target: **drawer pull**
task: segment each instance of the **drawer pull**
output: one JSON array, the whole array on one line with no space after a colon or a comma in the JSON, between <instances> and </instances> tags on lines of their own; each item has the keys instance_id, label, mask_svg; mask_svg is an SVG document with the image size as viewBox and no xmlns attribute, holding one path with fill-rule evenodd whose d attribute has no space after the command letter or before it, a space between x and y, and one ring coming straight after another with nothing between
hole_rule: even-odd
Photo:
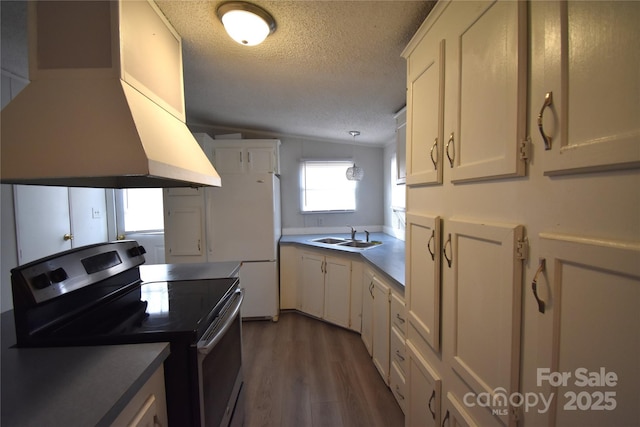
<instances>
[{"instance_id":1,"label":"drawer pull","mask_svg":"<svg viewBox=\"0 0 640 427\"><path fill-rule=\"evenodd\" d=\"M436 416L436 415L432 408L432 402L435 398L435 389L434 389L428 403L429 412L430 411L434 420L435 420Z\"/></svg>"},{"instance_id":2,"label":"drawer pull","mask_svg":"<svg viewBox=\"0 0 640 427\"><path fill-rule=\"evenodd\" d=\"M405 323L405 319L402 318L399 313L396 313L396 317L400 322Z\"/></svg>"},{"instance_id":3,"label":"drawer pull","mask_svg":"<svg viewBox=\"0 0 640 427\"><path fill-rule=\"evenodd\" d=\"M402 356L400 350L396 350L396 355L400 360L400 361L404 362L405 361L405 357Z\"/></svg>"},{"instance_id":4,"label":"drawer pull","mask_svg":"<svg viewBox=\"0 0 640 427\"><path fill-rule=\"evenodd\" d=\"M401 392L400 394L400 389L398 385L396 385L395 390L396 394L403 400L405 400L405 398Z\"/></svg>"}]
</instances>

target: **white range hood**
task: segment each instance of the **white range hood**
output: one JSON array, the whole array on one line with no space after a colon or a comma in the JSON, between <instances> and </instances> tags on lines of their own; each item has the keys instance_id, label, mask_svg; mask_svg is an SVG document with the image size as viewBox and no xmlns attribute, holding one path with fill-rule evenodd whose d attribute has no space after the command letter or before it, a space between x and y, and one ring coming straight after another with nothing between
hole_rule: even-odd
<instances>
[{"instance_id":1,"label":"white range hood","mask_svg":"<svg viewBox=\"0 0 640 427\"><path fill-rule=\"evenodd\" d=\"M204 186L220 186L220 177L185 124L181 40L152 1L115 1L29 2L29 50L31 83L1 111L1 182L6 183L114 188Z\"/></svg>"}]
</instances>

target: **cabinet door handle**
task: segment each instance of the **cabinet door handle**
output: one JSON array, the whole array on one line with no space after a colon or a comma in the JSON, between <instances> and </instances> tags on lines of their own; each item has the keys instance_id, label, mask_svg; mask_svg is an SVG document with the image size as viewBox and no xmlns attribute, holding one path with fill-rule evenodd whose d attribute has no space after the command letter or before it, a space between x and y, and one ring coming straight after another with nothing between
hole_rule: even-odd
<instances>
[{"instance_id":1,"label":"cabinet door handle","mask_svg":"<svg viewBox=\"0 0 640 427\"><path fill-rule=\"evenodd\" d=\"M446 422L447 422L450 416L450 414L449 410L447 410L444 418L443 419L442 424L441 422L441 427L444 427L445 423Z\"/></svg>"},{"instance_id":2,"label":"cabinet door handle","mask_svg":"<svg viewBox=\"0 0 640 427\"><path fill-rule=\"evenodd\" d=\"M452 168L454 167L455 151L454 135L453 131L450 135L450 136L445 149L447 157L449 160L451 168ZM449 146L450 147L451 145L452 149L453 155L450 154Z\"/></svg>"},{"instance_id":3,"label":"cabinet door handle","mask_svg":"<svg viewBox=\"0 0 640 427\"><path fill-rule=\"evenodd\" d=\"M371 280L369 287L369 291L372 298L374 298L373 290L373 286L374 286L372 281Z\"/></svg>"},{"instance_id":4,"label":"cabinet door handle","mask_svg":"<svg viewBox=\"0 0 640 427\"><path fill-rule=\"evenodd\" d=\"M537 118L537 125L544 142L545 146L545 150L550 150L552 143L552 137L546 134L543 127L543 116L545 109L553 104L552 92L546 92L543 104Z\"/></svg>"},{"instance_id":5,"label":"cabinet door handle","mask_svg":"<svg viewBox=\"0 0 640 427\"><path fill-rule=\"evenodd\" d=\"M452 255L451 253L448 257L447 252L447 247L449 247L450 252L451 250L451 235L449 232L448 237L448 238L444 246L443 252L448 264L448 267L451 268L452 262Z\"/></svg>"},{"instance_id":6,"label":"cabinet door handle","mask_svg":"<svg viewBox=\"0 0 640 427\"><path fill-rule=\"evenodd\" d=\"M431 414L432 414L432 417L435 421L436 415L436 414L432 408L432 403L435 398L436 393L434 388L434 391L433 389L432 394L428 402L428 408Z\"/></svg>"},{"instance_id":7,"label":"cabinet door handle","mask_svg":"<svg viewBox=\"0 0 640 427\"><path fill-rule=\"evenodd\" d=\"M400 350L396 350L396 355L400 361L404 362L405 361L405 357L402 356L400 352Z\"/></svg>"},{"instance_id":8,"label":"cabinet door handle","mask_svg":"<svg viewBox=\"0 0 640 427\"><path fill-rule=\"evenodd\" d=\"M403 323L405 322L405 319L402 318L399 313L396 313L396 318Z\"/></svg>"},{"instance_id":9,"label":"cabinet door handle","mask_svg":"<svg viewBox=\"0 0 640 427\"><path fill-rule=\"evenodd\" d=\"M239 158L241 165L243 162L243 155L241 150L239 153Z\"/></svg>"},{"instance_id":10,"label":"cabinet door handle","mask_svg":"<svg viewBox=\"0 0 640 427\"><path fill-rule=\"evenodd\" d=\"M532 282L532 291L538 305L539 312L543 314L545 313L545 302L539 298L537 291L537 280L539 276L545 269L546 263L546 259L542 258L539 265Z\"/></svg>"},{"instance_id":11,"label":"cabinet door handle","mask_svg":"<svg viewBox=\"0 0 640 427\"><path fill-rule=\"evenodd\" d=\"M437 150L434 149L436 149L438 145L438 138L436 137L432 146L430 150L430 157L435 169L437 170L437 165L438 161L437 154ZM434 151L435 151L436 155L436 157L434 160Z\"/></svg>"},{"instance_id":12,"label":"cabinet door handle","mask_svg":"<svg viewBox=\"0 0 640 427\"><path fill-rule=\"evenodd\" d=\"M74 236L72 234L68 233L67 233L63 235L63 239L64 241L68 241L73 240Z\"/></svg>"},{"instance_id":13,"label":"cabinet door handle","mask_svg":"<svg viewBox=\"0 0 640 427\"><path fill-rule=\"evenodd\" d=\"M403 394L399 392L401 391L400 390L399 386L396 385L395 391L398 396L399 396L401 400L405 400L405 398Z\"/></svg>"},{"instance_id":14,"label":"cabinet door handle","mask_svg":"<svg viewBox=\"0 0 640 427\"><path fill-rule=\"evenodd\" d=\"M429 239L427 247L433 261L434 259L435 261L435 247L432 251L431 245L435 240L435 230L432 230L432 233L430 239Z\"/></svg>"}]
</instances>

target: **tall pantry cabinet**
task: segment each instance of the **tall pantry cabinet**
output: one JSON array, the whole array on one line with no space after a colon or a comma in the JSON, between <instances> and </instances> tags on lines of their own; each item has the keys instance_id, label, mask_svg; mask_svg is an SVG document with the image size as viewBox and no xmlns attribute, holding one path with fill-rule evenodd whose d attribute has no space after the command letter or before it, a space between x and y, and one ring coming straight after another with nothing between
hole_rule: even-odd
<instances>
[{"instance_id":1,"label":"tall pantry cabinet","mask_svg":"<svg viewBox=\"0 0 640 427\"><path fill-rule=\"evenodd\" d=\"M634 425L640 424L638 361L640 357L640 312L634 307L640 299L640 55L639 38L640 2L516 2L500 1L439 1L402 54L407 60L407 225L406 229L407 379L406 426L471 425L493 426ZM614 377L618 380L598 383L594 378ZM552 381L564 374L565 382Z\"/></svg>"}]
</instances>

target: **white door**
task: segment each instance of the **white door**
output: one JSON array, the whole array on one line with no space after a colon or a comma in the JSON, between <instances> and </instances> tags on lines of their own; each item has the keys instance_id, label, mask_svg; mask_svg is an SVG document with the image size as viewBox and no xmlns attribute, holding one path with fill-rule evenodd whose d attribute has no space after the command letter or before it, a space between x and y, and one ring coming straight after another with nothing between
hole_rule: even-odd
<instances>
[{"instance_id":1,"label":"white door","mask_svg":"<svg viewBox=\"0 0 640 427\"><path fill-rule=\"evenodd\" d=\"M387 385L389 384L389 372L390 360L389 356L390 342L390 288L377 277L374 276L373 281L373 353L372 355L374 364L380 373Z\"/></svg>"},{"instance_id":2,"label":"white door","mask_svg":"<svg viewBox=\"0 0 640 427\"><path fill-rule=\"evenodd\" d=\"M374 275L372 270L366 269L363 276L362 289L362 310L361 333L361 338L369 354L372 355L373 347L372 348L373 340L373 281Z\"/></svg>"},{"instance_id":3,"label":"white door","mask_svg":"<svg viewBox=\"0 0 640 427\"><path fill-rule=\"evenodd\" d=\"M582 171L637 167L640 163L640 50L637 43L640 38L640 3L636 1L544 2L544 22L539 22L545 28L544 51L544 92L536 93L533 105L543 113L542 130L549 138L543 158L545 173L553 174ZM542 107L547 93L551 95L549 108ZM538 141L543 142L542 135L536 130Z\"/></svg>"},{"instance_id":4,"label":"white door","mask_svg":"<svg viewBox=\"0 0 640 427\"><path fill-rule=\"evenodd\" d=\"M322 319L324 312L324 282L325 278L324 267L324 257L311 253L306 252L302 254L302 292L301 301L302 311Z\"/></svg>"},{"instance_id":5,"label":"white door","mask_svg":"<svg viewBox=\"0 0 640 427\"><path fill-rule=\"evenodd\" d=\"M640 244L547 233L540 234L541 257L546 261L537 281L538 298L545 302L544 313L537 313L538 320L544 332L539 351L537 377L542 395L556 395L548 414L548 426L612 426L635 425L640 421L640 409L638 405L640 386L638 366L640 359L640 315L637 308L640 297Z\"/></svg>"},{"instance_id":6,"label":"white door","mask_svg":"<svg viewBox=\"0 0 640 427\"><path fill-rule=\"evenodd\" d=\"M406 286L405 293L409 320L425 341L437 352L440 348L440 297L441 293L440 266L441 254L440 217L407 213L406 243L408 256L406 264Z\"/></svg>"},{"instance_id":7,"label":"white door","mask_svg":"<svg viewBox=\"0 0 640 427\"><path fill-rule=\"evenodd\" d=\"M350 287L351 265L350 261L334 257L325 257L325 296L324 319L328 321L346 328L349 327L350 297Z\"/></svg>"},{"instance_id":8,"label":"white door","mask_svg":"<svg viewBox=\"0 0 640 427\"><path fill-rule=\"evenodd\" d=\"M105 189L15 185L15 202L16 228L18 247L18 263L23 264L53 254L76 247L108 241Z\"/></svg>"},{"instance_id":9,"label":"white door","mask_svg":"<svg viewBox=\"0 0 640 427\"><path fill-rule=\"evenodd\" d=\"M18 263L22 264L56 253L73 248L71 238L72 234L69 209L69 196L67 187L54 187L23 185L15 185L15 208L16 228L18 247Z\"/></svg>"}]
</instances>

